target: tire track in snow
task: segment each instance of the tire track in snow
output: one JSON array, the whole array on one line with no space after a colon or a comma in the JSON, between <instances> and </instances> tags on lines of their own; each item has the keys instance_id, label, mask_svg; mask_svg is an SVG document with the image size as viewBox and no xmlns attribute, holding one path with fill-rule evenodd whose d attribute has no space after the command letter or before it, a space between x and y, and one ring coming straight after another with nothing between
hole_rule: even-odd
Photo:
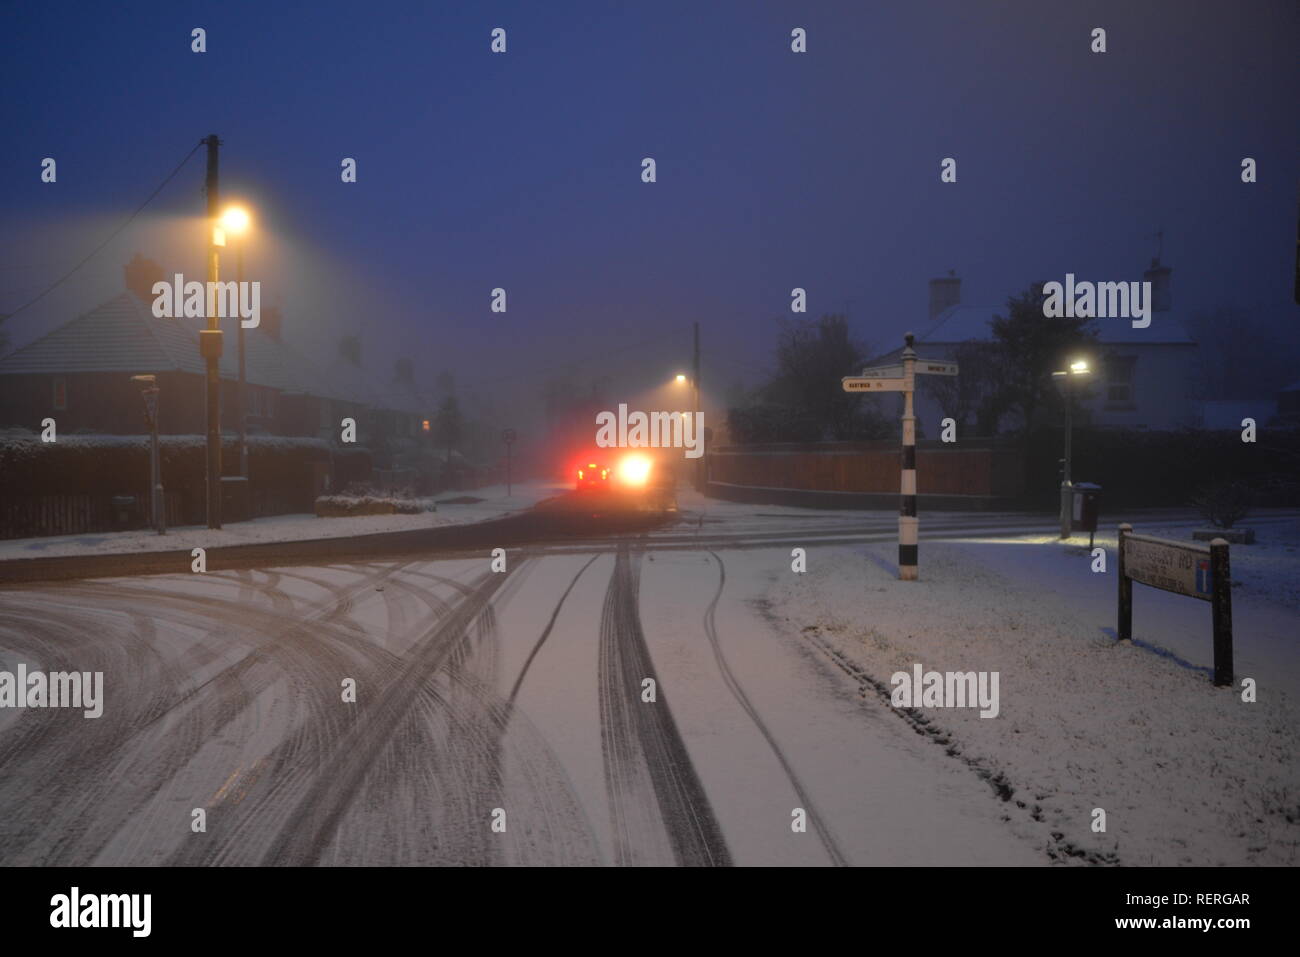
<instances>
[{"instance_id":1,"label":"tire track in snow","mask_svg":"<svg viewBox=\"0 0 1300 957\"><path fill-rule=\"evenodd\" d=\"M315 615L285 618L278 613L230 598L169 594L152 587L132 587L121 584L80 583L60 588L64 614L130 613L142 599L150 603L154 619L209 626L209 633L247 633L253 625L254 646L237 661L187 692L176 693L188 676L176 675L173 683L149 678L146 671L132 674L136 683L171 692L166 702L158 701L146 715L121 727L97 750L93 761L73 775L61 775L44 791L49 803L37 831L56 836L46 848L44 859L87 862L124 827L140 834L142 822L138 815L194 755L243 714L249 702L280 679L291 678L303 663L304 648L337 630L317 623L315 633L307 630ZM268 592L275 590L273 585L244 580L239 587ZM285 608L288 596L267 595L273 608ZM103 645L102 625L84 630ZM78 599L95 601L93 610L77 605ZM317 607L316 614L330 610L329 601ZM344 589L353 593L367 586L363 583ZM95 827L82 826L93 818Z\"/></svg>"},{"instance_id":2,"label":"tire track in snow","mask_svg":"<svg viewBox=\"0 0 1300 957\"><path fill-rule=\"evenodd\" d=\"M729 691L763 736L786 774L828 855L836 866L847 866L848 861L838 847L827 825L772 734L760 717L731 671L722 651L716 627L715 613L726 583L725 565L720 557L714 551L708 552L718 564L719 574L718 587L706 611L704 618L704 627L722 678Z\"/></svg>"},{"instance_id":3,"label":"tire track in snow","mask_svg":"<svg viewBox=\"0 0 1300 957\"><path fill-rule=\"evenodd\" d=\"M402 670L374 695L373 715L348 727L313 772L285 823L261 855L261 864L299 864L317 860L332 837L341 818L362 785L372 764L421 700L421 687L439 672L502 583L502 576L488 571L472 584L473 593L459 602L445 619L432 627L402 662Z\"/></svg>"},{"instance_id":4,"label":"tire track in snow","mask_svg":"<svg viewBox=\"0 0 1300 957\"><path fill-rule=\"evenodd\" d=\"M690 866L724 866L732 864L722 833L678 731L663 691L656 678L657 701L652 704L640 701L642 679L655 677L639 617L639 554L633 558L627 545L619 548L603 608L598 666L602 748L614 836L616 864L660 863L665 837L671 857L679 864Z\"/></svg>"}]
</instances>

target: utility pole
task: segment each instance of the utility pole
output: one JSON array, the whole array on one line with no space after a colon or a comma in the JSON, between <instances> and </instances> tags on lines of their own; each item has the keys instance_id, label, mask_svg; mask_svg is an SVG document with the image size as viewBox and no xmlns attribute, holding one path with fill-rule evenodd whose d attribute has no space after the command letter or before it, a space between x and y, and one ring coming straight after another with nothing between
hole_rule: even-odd
<instances>
[{"instance_id":1,"label":"utility pole","mask_svg":"<svg viewBox=\"0 0 1300 957\"><path fill-rule=\"evenodd\" d=\"M246 354L245 331L242 316L237 316L238 358L238 381L236 393L236 410L239 440L239 460L240 474L243 478L248 479L248 463L245 398L247 389L246 380ZM237 288L243 290L244 274L243 254L244 250L244 238L236 239Z\"/></svg>"},{"instance_id":2,"label":"utility pole","mask_svg":"<svg viewBox=\"0 0 1300 957\"><path fill-rule=\"evenodd\" d=\"M693 372L692 376L694 416L696 424L700 423L700 355L699 324L697 320L693 325ZM696 461L694 483L696 490L702 494L705 490L704 472L703 467L709 449L703 448L704 454ZM698 438L700 442L704 443L703 428Z\"/></svg>"},{"instance_id":3,"label":"utility pole","mask_svg":"<svg viewBox=\"0 0 1300 957\"><path fill-rule=\"evenodd\" d=\"M200 353L206 364L206 427L207 431L206 486L207 523L209 528L221 529L221 452L219 360L222 353L222 333L215 307L215 296L207 295L207 328L200 331ZM216 134L211 134L203 140L207 147L207 171L206 175L208 251L207 281L211 284L219 281L219 263L216 236L219 197L218 176L218 158L219 140ZM216 288L209 284L208 289Z\"/></svg>"}]
</instances>

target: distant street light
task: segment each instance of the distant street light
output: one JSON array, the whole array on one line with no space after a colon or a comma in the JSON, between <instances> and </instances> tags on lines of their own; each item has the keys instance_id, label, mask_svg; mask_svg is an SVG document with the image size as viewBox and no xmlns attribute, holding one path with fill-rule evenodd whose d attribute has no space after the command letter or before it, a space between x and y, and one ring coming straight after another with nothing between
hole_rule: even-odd
<instances>
[{"instance_id":1,"label":"distant street light","mask_svg":"<svg viewBox=\"0 0 1300 957\"><path fill-rule=\"evenodd\" d=\"M1072 409L1074 398L1074 388L1071 383L1079 376L1090 374L1089 363L1084 359L1075 359L1070 362L1068 371L1054 371L1051 376L1062 385L1066 404L1064 435L1063 477L1060 489L1060 539L1064 540L1069 538L1071 533L1073 506L1073 487L1071 477L1072 433Z\"/></svg>"},{"instance_id":2,"label":"distant street light","mask_svg":"<svg viewBox=\"0 0 1300 957\"><path fill-rule=\"evenodd\" d=\"M236 417L238 425L239 475L248 478L247 436L245 411L246 375L246 357L245 334L242 318L237 318L238 380L236 392ZM227 208L221 216L218 228L223 241L218 245L224 245L227 237L235 237L238 288L242 290L243 277L243 237L251 226L251 216L243 207L233 206Z\"/></svg>"},{"instance_id":3,"label":"distant street light","mask_svg":"<svg viewBox=\"0 0 1300 957\"><path fill-rule=\"evenodd\" d=\"M675 380L677 384L685 384L687 381L687 376L680 373L676 375Z\"/></svg>"}]
</instances>

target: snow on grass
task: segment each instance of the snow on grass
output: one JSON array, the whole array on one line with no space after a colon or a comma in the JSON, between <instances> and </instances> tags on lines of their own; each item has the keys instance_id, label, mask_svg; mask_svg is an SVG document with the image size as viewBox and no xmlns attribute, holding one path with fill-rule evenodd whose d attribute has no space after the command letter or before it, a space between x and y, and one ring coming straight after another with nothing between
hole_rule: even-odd
<instances>
[{"instance_id":1,"label":"snow on grass","mask_svg":"<svg viewBox=\"0 0 1300 957\"><path fill-rule=\"evenodd\" d=\"M780 576L767 595L773 612L864 674L867 694L887 703L891 675L920 663L926 671L999 671L1001 714L982 720L975 709L892 710L987 778L1011 788L1007 812L1039 823L1049 854L1057 860L1134 865L1291 865L1300 860L1300 709L1297 698L1261 673L1259 702L1246 705L1238 688L1214 688L1204 671L1136 644L1119 644L1097 627L1098 615L1080 614L1078 600L1051 589L1061 584L1051 574L1065 551L1060 545L1024 541L1000 547L1020 549L1014 565L980 559L994 544L922 543L920 583L900 582L895 578L893 545L826 548L811 553L807 575ZM1209 645L1209 612L1205 603L1169 595L1204 612L1204 645ZM1094 807L1106 810L1107 831L1096 834L1090 829ZM1284 562L1287 546L1277 540L1278 555L1263 551L1260 566ZM1113 624L1114 572L1108 578L1109 616ZM1090 577L1087 558L1073 557L1081 575ZM1288 570L1293 580L1299 565L1292 556ZM1253 563L1234 564L1234 577ZM1138 603L1157 593L1143 588Z\"/></svg>"},{"instance_id":2,"label":"snow on grass","mask_svg":"<svg viewBox=\"0 0 1300 957\"><path fill-rule=\"evenodd\" d=\"M473 493L482 500L472 505L441 504L436 512L350 516L325 518L301 513L273 516L229 524L217 531L201 526L184 526L171 529L162 537L151 529L0 541L0 560L78 555L112 554L228 546L338 538L486 521L530 508L542 500L560 493L564 489L550 482L515 484L509 497L504 486L488 486ZM440 498L433 498L428 504L439 506Z\"/></svg>"}]
</instances>

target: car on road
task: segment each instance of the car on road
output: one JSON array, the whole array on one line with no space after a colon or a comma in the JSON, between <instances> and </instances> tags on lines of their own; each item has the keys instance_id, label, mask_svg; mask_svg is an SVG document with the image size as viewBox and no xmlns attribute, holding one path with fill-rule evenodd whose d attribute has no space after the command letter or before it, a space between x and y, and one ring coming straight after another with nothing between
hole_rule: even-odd
<instances>
[{"instance_id":1,"label":"car on road","mask_svg":"<svg viewBox=\"0 0 1300 957\"><path fill-rule=\"evenodd\" d=\"M575 490L581 502L598 503L603 507L624 510L672 510L676 508L675 475L666 457L654 450L623 450L608 451L582 456L573 467Z\"/></svg>"},{"instance_id":2,"label":"car on road","mask_svg":"<svg viewBox=\"0 0 1300 957\"><path fill-rule=\"evenodd\" d=\"M576 490L580 492L608 490L610 486L610 474L612 470L609 464L596 457L589 457L576 467Z\"/></svg>"}]
</instances>

